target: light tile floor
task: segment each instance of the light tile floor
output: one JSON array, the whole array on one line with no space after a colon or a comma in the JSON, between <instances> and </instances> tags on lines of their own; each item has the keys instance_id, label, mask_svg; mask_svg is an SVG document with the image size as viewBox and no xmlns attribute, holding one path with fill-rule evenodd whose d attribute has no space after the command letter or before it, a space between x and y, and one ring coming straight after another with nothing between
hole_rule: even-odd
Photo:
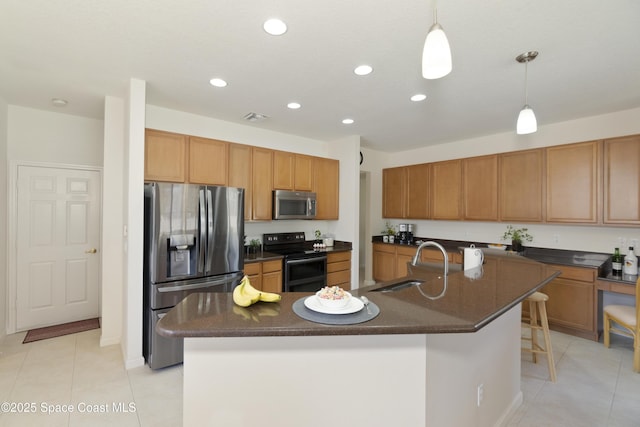
<instances>
[{"instance_id":1,"label":"light tile floor","mask_svg":"<svg viewBox=\"0 0 640 427\"><path fill-rule=\"evenodd\" d=\"M182 365L153 372L146 366L129 370L124 369L119 345L99 347L100 330L95 330L23 345L24 333L7 336L0 345L0 402L12 402L10 409L23 413L0 413L0 426L128 426L173 427L182 425ZM631 340L613 336L611 349L606 349L602 344L551 331L558 378L556 383L549 382L546 358L533 365L530 354L522 353L522 388L525 401L507 424L508 427L601 427L640 427L640 375L631 371L632 357ZM25 409L35 409L34 413L24 413Z\"/></svg>"},{"instance_id":2,"label":"light tile floor","mask_svg":"<svg viewBox=\"0 0 640 427\"><path fill-rule=\"evenodd\" d=\"M9 409L19 412L6 412L4 403L0 415L0 426L114 426L122 427L135 426L162 426L173 427L182 425L182 365L152 372L147 366L125 370L119 345L99 347L100 329L75 334L26 344L22 344L25 332L7 336L0 345L0 402L9 402Z\"/></svg>"}]
</instances>

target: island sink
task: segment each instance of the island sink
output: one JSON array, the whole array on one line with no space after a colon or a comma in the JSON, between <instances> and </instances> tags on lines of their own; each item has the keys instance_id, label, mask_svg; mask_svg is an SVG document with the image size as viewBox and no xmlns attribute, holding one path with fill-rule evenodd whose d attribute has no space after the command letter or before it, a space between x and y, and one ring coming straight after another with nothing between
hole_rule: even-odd
<instances>
[{"instance_id":1,"label":"island sink","mask_svg":"<svg viewBox=\"0 0 640 427\"><path fill-rule=\"evenodd\" d=\"M409 280L393 284L372 290L372 292L394 292L411 287L420 285L425 282L421 280Z\"/></svg>"}]
</instances>

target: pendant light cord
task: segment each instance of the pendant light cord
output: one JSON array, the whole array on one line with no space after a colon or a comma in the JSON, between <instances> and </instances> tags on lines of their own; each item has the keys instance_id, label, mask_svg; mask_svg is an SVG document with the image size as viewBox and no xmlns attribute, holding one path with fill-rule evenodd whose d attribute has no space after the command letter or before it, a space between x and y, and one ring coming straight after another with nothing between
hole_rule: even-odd
<instances>
[{"instance_id":1,"label":"pendant light cord","mask_svg":"<svg viewBox=\"0 0 640 427\"><path fill-rule=\"evenodd\" d=\"M525 105L528 105L528 64L529 60L528 59L525 63Z\"/></svg>"}]
</instances>

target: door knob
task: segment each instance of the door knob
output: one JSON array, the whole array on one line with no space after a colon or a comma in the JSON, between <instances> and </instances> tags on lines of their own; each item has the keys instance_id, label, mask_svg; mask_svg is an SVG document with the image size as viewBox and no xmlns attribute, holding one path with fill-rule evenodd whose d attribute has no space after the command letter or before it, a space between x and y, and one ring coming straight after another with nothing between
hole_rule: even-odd
<instances>
[{"instance_id":1,"label":"door knob","mask_svg":"<svg viewBox=\"0 0 640 427\"><path fill-rule=\"evenodd\" d=\"M93 248L86 250L85 253L90 253L92 254L97 252L97 249L96 248Z\"/></svg>"}]
</instances>

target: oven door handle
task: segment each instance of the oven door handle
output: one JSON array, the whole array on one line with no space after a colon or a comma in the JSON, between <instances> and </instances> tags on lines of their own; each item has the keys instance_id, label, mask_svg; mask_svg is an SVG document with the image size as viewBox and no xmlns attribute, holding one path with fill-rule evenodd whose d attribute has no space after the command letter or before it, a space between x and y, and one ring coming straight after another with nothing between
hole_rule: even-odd
<instances>
[{"instance_id":1,"label":"oven door handle","mask_svg":"<svg viewBox=\"0 0 640 427\"><path fill-rule=\"evenodd\" d=\"M288 260L287 259L286 264L292 265L310 263L318 261L326 260L328 258L325 256L320 256L322 257L303 258L305 259Z\"/></svg>"}]
</instances>

